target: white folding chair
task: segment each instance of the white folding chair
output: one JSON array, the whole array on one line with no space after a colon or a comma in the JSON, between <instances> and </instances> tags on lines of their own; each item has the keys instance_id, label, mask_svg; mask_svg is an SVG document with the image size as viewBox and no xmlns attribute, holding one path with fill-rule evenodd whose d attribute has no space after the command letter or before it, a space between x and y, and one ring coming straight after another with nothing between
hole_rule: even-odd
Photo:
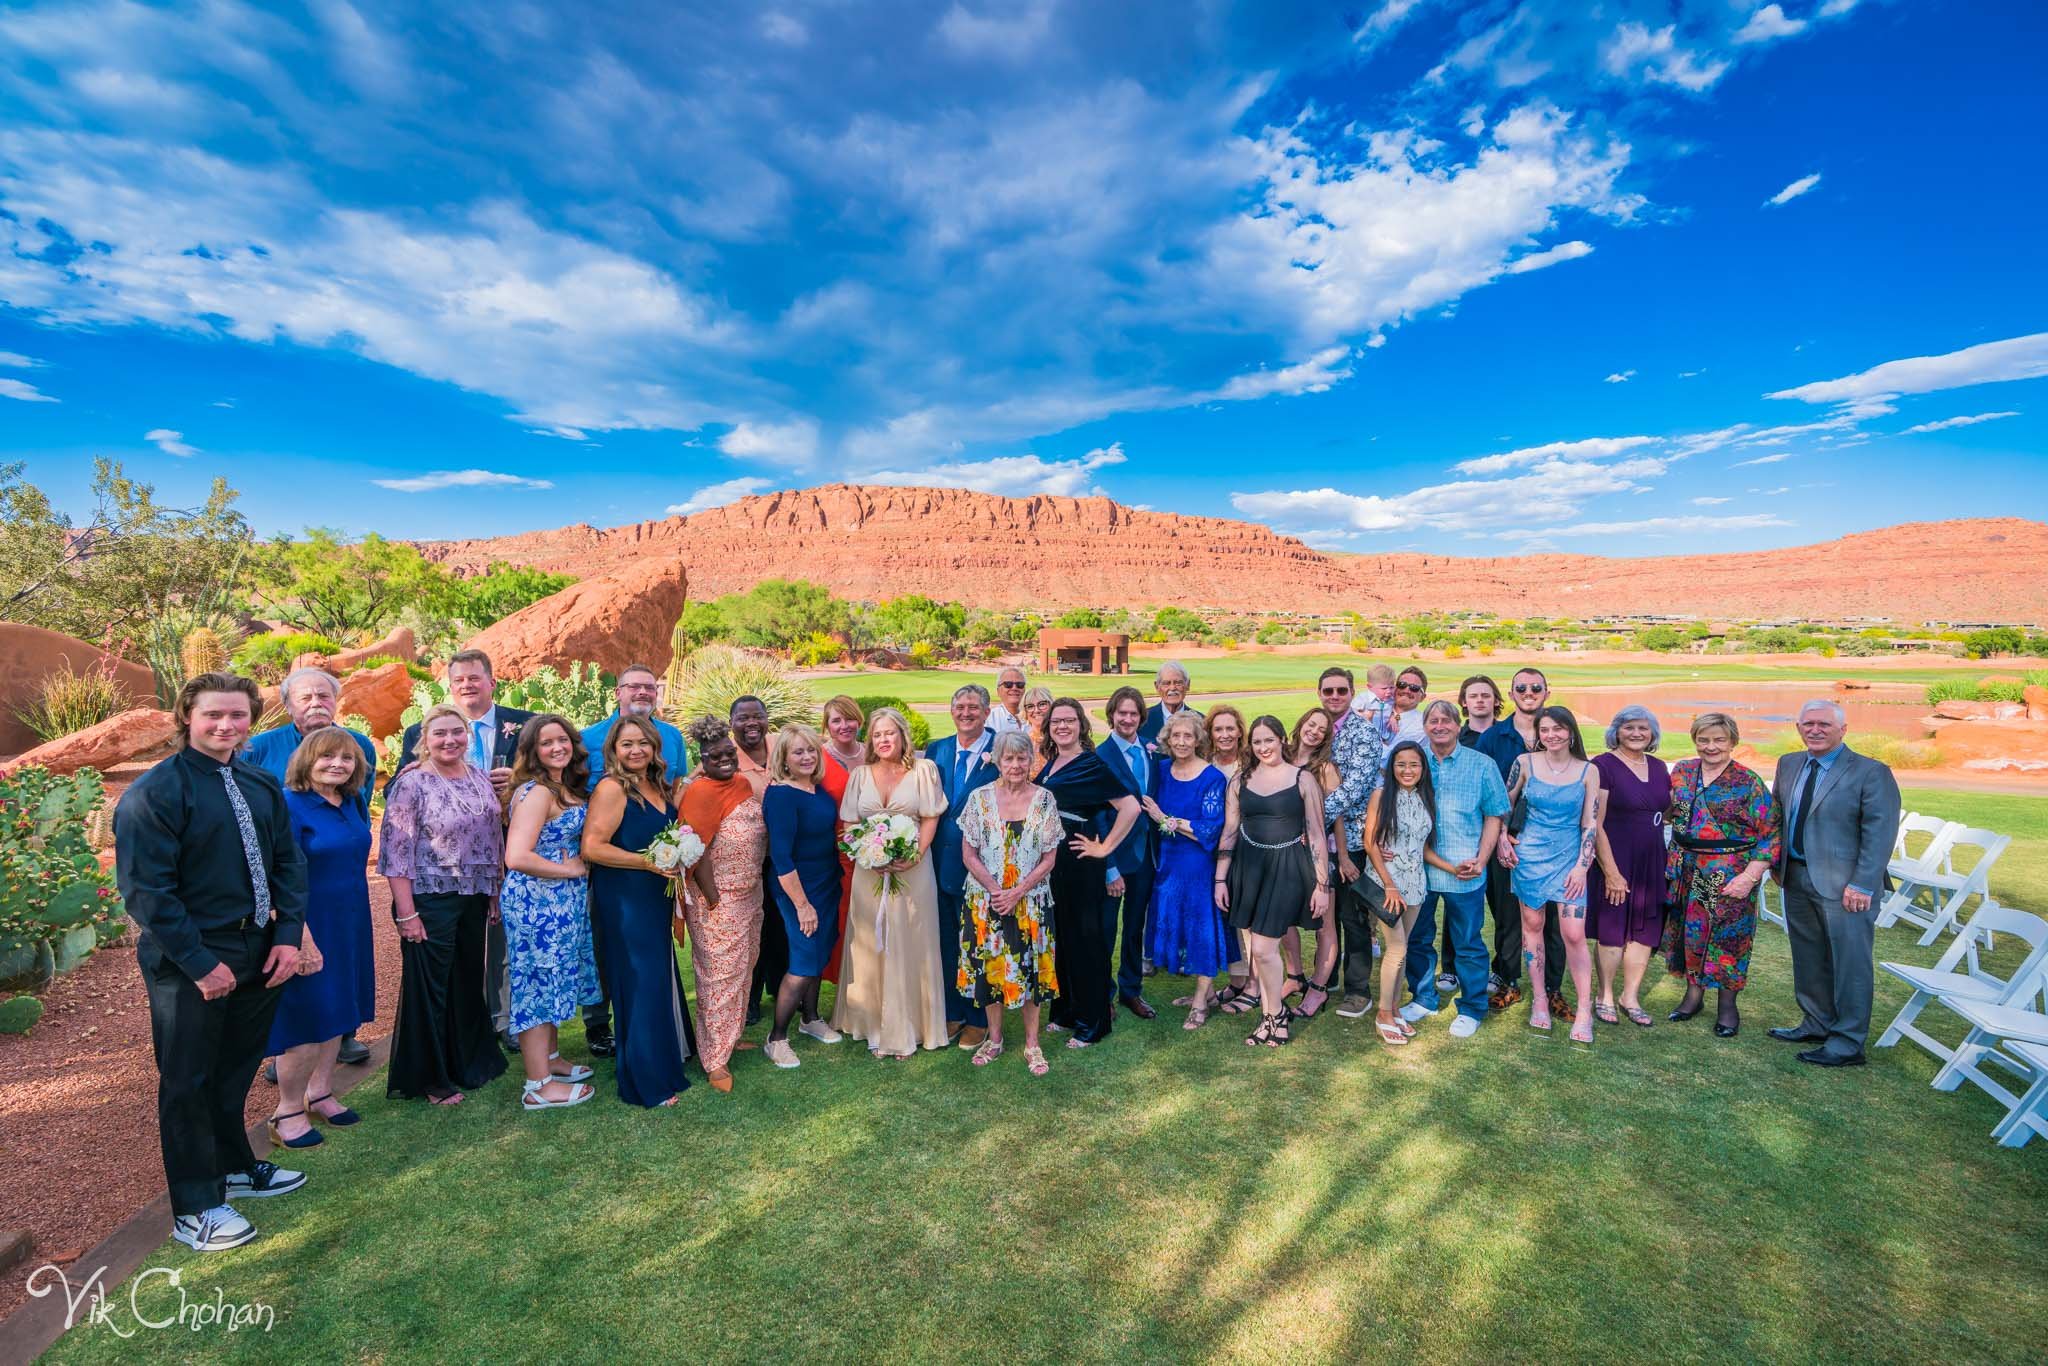
<instances>
[{"instance_id":1,"label":"white folding chair","mask_svg":"<svg viewBox=\"0 0 2048 1366\"><path fill-rule=\"evenodd\" d=\"M1924 816L1914 812L1904 812L1901 817L1888 870L1896 882L1909 879L1914 870L1936 853L1936 845L1946 846L1943 836L1961 827L1960 823L1940 817ZM1925 835L1929 842L1917 854L1912 851L1910 838L1917 835Z\"/></svg>"},{"instance_id":2,"label":"white folding chair","mask_svg":"<svg viewBox=\"0 0 2048 1366\"><path fill-rule=\"evenodd\" d=\"M1999 1004L1959 1000L1946 1004L1971 1027L1931 1084L1937 1091L1954 1092L1967 1078L2010 1111L2018 1107L2020 1098L1986 1073L1984 1064L1994 1064L2032 1086L2043 1076L2034 1060L2008 1050L2014 1042L2048 1049L2048 1016L2035 1009L2037 998L2021 1004Z\"/></svg>"},{"instance_id":3,"label":"white folding chair","mask_svg":"<svg viewBox=\"0 0 2048 1366\"><path fill-rule=\"evenodd\" d=\"M2006 1045L2015 1055L2032 1066L2036 1073L2034 1083L1992 1131L1992 1136L2004 1147L2023 1147L2034 1135L2048 1137L2048 1048L2021 1041L2011 1041Z\"/></svg>"},{"instance_id":4,"label":"white folding chair","mask_svg":"<svg viewBox=\"0 0 2048 1366\"><path fill-rule=\"evenodd\" d=\"M2048 922L2025 912L1987 903L1963 926L1950 946L1931 968L1886 961L1878 965L1914 989L1908 1001L1874 1046L1891 1047L1903 1037L1913 1040L1943 1062L1952 1058L1952 1050L1916 1026L1915 1020L1928 1005L1939 1004L1954 1010L1954 1003L2001 1004L2024 1002L2042 992L2048 969ZM1988 939L1992 931L2010 934L2027 943L2030 951L2008 979L1983 967L1979 959L1979 937Z\"/></svg>"},{"instance_id":5,"label":"white folding chair","mask_svg":"<svg viewBox=\"0 0 2048 1366\"><path fill-rule=\"evenodd\" d=\"M1919 888L1929 891L1932 909L1924 909L1909 897L1902 901L1897 893L1888 898L1877 922L1881 927L1904 920L1925 929L1918 942L1923 946L1930 945L1945 931L1955 927L1966 904L1974 897L1995 905L1987 886L1990 872L2011 841L2009 837L1984 829L1959 827L1949 832L1942 857L1946 867L1923 866L1914 876ZM1973 864L1965 870L1955 868L1956 854L1973 849L1979 852Z\"/></svg>"},{"instance_id":6,"label":"white folding chair","mask_svg":"<svg viewBox=\"0 0 2048 1366\"><path fill-rule=\"evenodd\" d=\"M1906 858L1908 853L1907 838L1909 831L1918 828L1919 823L1934 818L1923 818L1918 813L1902 810L1899 825L1895 833L1895 840L1892 858L1896 861Z\"/></svg>"},{"instance_id":7,"label":"white folding chair","mask_svg":"<svg viewBox=\"0 0 2048 1366\"><path fill-rule=\"evenodd\" d=\"M1879 906L1877 924L1886 928L1913 906L1917 896L1930 888L1932 877L1953 875L1954 870L1949 855L1953 837L1965 828L1957 822L1910 813L1903 816L1893 855L1886 868L1894 886ZM1916 834L1928 836L1927 842L1917 855L1911 852L1908 837Z\"/></svg>"}]
</instances>

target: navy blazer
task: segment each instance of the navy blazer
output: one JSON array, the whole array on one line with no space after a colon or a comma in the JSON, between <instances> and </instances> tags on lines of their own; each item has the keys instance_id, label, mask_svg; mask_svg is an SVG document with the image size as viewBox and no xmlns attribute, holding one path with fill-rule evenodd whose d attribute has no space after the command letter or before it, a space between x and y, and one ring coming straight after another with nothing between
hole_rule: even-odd
<instances>
[{"instance_id":1,"label":"navy blazer","mask_svg":"<svg viewBox=\"0 0 2048 1366\"><path fill-rule=\"evenodd\" d=\"M1139 739L1150 749L1156 749L1158 738L1165 720L1163 704L1154 703L1147 710L1138 732ZM1183 703L1183 709L1198 720L1204 720L1204 713Z\"/></svg>"},{"instance_id":2,"label":"navy blazer","mask_svg":"<svg viewBox=\"0 0 2048 1366\"><path fill-rule=\"evenodd\" d=\"M1157 828L1142 812L1109 860L1120 875L1151 867L1155 859ZM1098 744L1097 753L1103 763L1130 785L1134 796L1139 793L1119 743L1112 737ZM1157 797L1157 767L1151 755L1142 753L1138 762L1146 767L1144 796Z\"/></svg>"},{"instance_id":3,"label":"navy blazer","mask_svg":"<svg viewBox=\"0 0 2048 1366\"><path fill-rule=\"evenodd\" d=\"M495 720L498 725L493 737L493 767L510 767L515 757L521 732L534 713L497 703ZM419 756L417 752L420 735L420 723L409 724L404 732L398 766L393 776L411 766ZM391 779L387 780L386 789L388 794Z\"/></svg>"},{"instance_id":4,"label":"navy blazer","mask_svg":"<svg viewBox=\"0 0 2048 1366\"><path fill-rule=\"evenodd\" d=\"M947 736L928 745L922 755L937 767L948 801L947 808L936 829L931 850L939 891L950 896L962 895L966 876L958 819L967 799L973 791L994 781L999 775L997 766L987 758L993 737L982 748L980 761L973 764L956 786L954 771L959 746L957 736Z\"/></svg>"}]
</instances>

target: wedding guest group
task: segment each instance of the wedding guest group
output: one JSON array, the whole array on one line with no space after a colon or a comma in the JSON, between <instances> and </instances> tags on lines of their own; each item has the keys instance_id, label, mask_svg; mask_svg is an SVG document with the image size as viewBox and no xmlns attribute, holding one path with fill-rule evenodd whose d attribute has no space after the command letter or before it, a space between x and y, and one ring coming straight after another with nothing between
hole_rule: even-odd
<instances>
[{"instance_id":1,"label":"wedding guest group","mask_svg":"<svg viewBox=\"0 0 2048 1366\"><path fill-rule=\"evenodd\" d=\"M1147 971L1192 979L1171 1023L1182 1033L1256 1010L1245 1043L1278 1050L1333 1004L1337 1035L1403 1049L1448 1005L1447 1038L1467 1041L1531 989L1524 1024L1588 1047L1598 1026L1654 1027L1645 999L1659 959L1684 985L1665 1025L1693 1020L1715 992L1714 1038L1737 1038L1764 878L1783 888L1800 1019L1769 1031L1819 1068L1861 1065L1870 1022L1874 917L1898 820L1898 784L1884 764L1849 749L1841 707L1818 699L1798 712L1800 747L1767 780L1737 759L1738 721L1712 710L1691 719L1692 757L1666 765L1660 718L1639 704L1614 709L1597 756L1538 668L1463 679L1453 699L1430 697L1420 668L1325 669L1293 725L1222 702L1198 711L1186 666L1161 665L1152 697L1123 685L1093 706L1008 668L950 694L952 732L918 751L905 713L836 695L806 724L743 695L722 716L662 717L660 674L634 662L618 672L613 714L589 727L496 705L490 660L463 650L445 668L449 696L406 730L374 840L401 967L386 1094L454 1107L506 1071L501 1031L520 1058L522 1112L572 1109L605 1095L648 1110L675 1106L697 1072L715 1093L733 1093L764 988L762 1061L786 1072L849 1036L888 1061L956 1046L985 1070L1018 1044L1026 1076L1046 1076L1048 1035L1079 1051L1110 1043L1119 1010L1155 1028ZM340 687L324 670L295 669L280 687L288 723L251 738L263 698L253 682L227 673L194 677L177 697L178 750L131 785L116 811L116 874L136 926L159 1073L159 1123L176 1238L201 1252L240 1245L256 1233L234 1202L289 1192L307 1178L255 1157L240 1119L250 1083L266 1054L278 1061L273 1144L307 1151L362 1120L333 1094L346 1039L375 1018L370 739L334 724ZM849 834L879 819L896 830L880 860Z\"/></svg>"}]
</instances>

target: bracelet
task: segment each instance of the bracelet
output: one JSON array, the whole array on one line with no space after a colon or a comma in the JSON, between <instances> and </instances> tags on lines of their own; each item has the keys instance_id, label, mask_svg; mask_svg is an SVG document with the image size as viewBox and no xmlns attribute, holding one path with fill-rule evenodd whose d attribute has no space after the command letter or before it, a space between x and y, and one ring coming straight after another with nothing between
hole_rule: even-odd
<instances>
[{"instance_id":1,"label":"bracelet","mask_svg":"<svg viewBox=\"0 0 2048 1366\"><path fill-rule=\"evenodd\" d=\"M394 924L402 924L419 918L419 914L416 910L413 914L401 917L394 915L393 920Z\"/></svg>"}]
</instances>

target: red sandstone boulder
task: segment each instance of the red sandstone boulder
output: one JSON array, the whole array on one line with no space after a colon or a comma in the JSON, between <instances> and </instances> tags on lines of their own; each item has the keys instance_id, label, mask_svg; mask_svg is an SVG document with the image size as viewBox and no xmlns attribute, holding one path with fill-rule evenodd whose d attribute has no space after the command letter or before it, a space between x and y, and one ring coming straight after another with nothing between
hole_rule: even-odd
<instances>
[{"instance_id":1,"label":"red sandstone boulder","mask_svg":"<svg viewBox=\"0 0 2048 1366\"><path fill-rule=\"evenodd\" d=\"M546 664L565 671L572 662L591 661L612 672L630 662L641 662L660 672L671 660L673 630L687 602L688 578L684 564L676 558L647 558L609 574L584 579L493 624L467 642L468 647L487 652L499 678L522 679Z\"/></svg>"},{"instance_id":2,"label":"red sandstone boulder","mask_svg":"<svg viewBox=\"0 0 2048 1366\"><path fill-rule=\"evenodd\" d=\"M417 662L418 655L415 634L408 628L400 627L384 638L367 646L335 652L329 658L333 673L341 674L360 665L365 660L380 656L389 656L405 662Z\"/></svg>"},{"instance_id":3,"label":"red sandstone boulder","mask_svg":"<svg viewBox=\"0 0 2048 1366\"><path fill-rule=\"evenodd\" d=\"M341 684L336 716L360 715L369 722L371 738L380 740L403 729L402 714L411 701L413 682L403 663L391 662L366 670L358 670L346 676Z\"/></svg>"},{"instance_id":4,"label":"red sandstone boulder","mask_svg":"<svg viewBox=\"0 0 2048 1366\"><path fill-rule=\"evenodd\" d=\"M36 702L45 678L66 669L81 675L111 664L114 681L132 704L141 705L154 702L154 679L148 668L105 653L91 644L58 632L16 623L0 623L0 754L20 752L40 744L39 737L18 719L17 710Z\"/></svg>"},{"instance_id":5,"label":"red sandstone boulder","mask_svg":"<svg viewBox=\"0 0 2048 1366\"><path fill-rule=\"evenodd\" d=\"M2006 720L2020 718L2026 715L2027 707L2022 703L2003 701L1986 701L1959 699L1948 699L1937 704L1933 714L1936 718L1952 720Z\"/></svg>"},{"instance_id":6,"label":"red sandstone boulder","mask_svg":"<svg viewBox=\"0 0 2048 1366\"><path fill-rule=\"evenodd\" d=\"M147 758L170 748L178 732L172 713L147 706L123 712L85 729L38 746L19 756L12 767L38 764L57 774L69 774L87 766L103 771L117 764Z\"/></svg>"},{"instance_id":7,"label":"red sandstone boulder","mask_svg":"<svg viewBox=\"0 0 2048 1366\"><path fill-rule=\"evenodd\" d=\"M2027 719L2035 721L2048 722L2048 687L2030 685L2024 691L2024 703Z\"/></svg>"}]
</instances>

